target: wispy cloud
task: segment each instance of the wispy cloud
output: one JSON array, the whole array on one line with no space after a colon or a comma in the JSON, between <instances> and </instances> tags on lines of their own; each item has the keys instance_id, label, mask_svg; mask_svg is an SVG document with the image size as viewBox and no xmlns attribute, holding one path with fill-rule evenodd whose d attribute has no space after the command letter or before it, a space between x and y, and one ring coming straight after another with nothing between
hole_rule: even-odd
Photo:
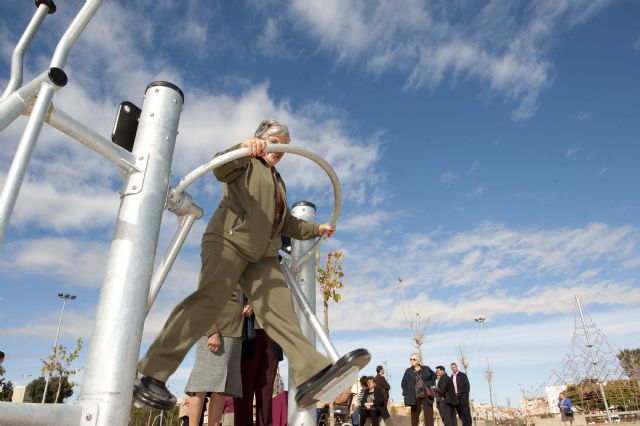
<instances>
[{"instance_id":1,"label":"wispy cloud","mask_svg":"<svg viewBox=\"0 0 640 426\"><path fill-rule=\"evenodd\" d=\"M484 192L485 189L484 186L477 186L473 191L469 192L466 194L467 198L473 198L481 196Z\"/></svg>"},{"instance_id":2,"label":"wispy cloud","mask_svg":"<svg viewBox=\"0 0 640 426\"><path fill-rule=\"evenodd\" d=\"M483 224L469 231L450 235L439 231L405 238L390 245L383 239L369 239L365 242L352 244L346 258L346 276L348 281L342 302L336 305L332 313L340 318L338 327L346 329L368 327L363 320L369 307L379 313L385 312L383 319L377 323L392 328L400 325L403 317L402 306L412 306L416 309L422 309L445 323L457 323L456 312L465 312L470 315L488 312L495 317L514 314L543 315L566 312L572 294L580 294L594 303L617 304L636 304L635 279L624 272L637 267L640 244L640 230L632 227L611 227L604 224L594 224L581 228L537 229L515 229L497 224ZM346 320L355 308L364 315ZM556 295L559 287L567 291Z\"/></svg>"},{"instance_id":3,"label":"wispy cloud","mask_svg":"<svg viewBox=\"0 0 640 426\"><path fill-rule=\"evenodd\" d=\"M608 165L603 165L598 171L597 173L600 177L609 171L609 167Z\"/></svg>"},{"instance_id":4,"label":"wispy cloud","mask_svg":"<svg viewBox=\"0 0 640 426\"><path fill-rule=\"evenodd\" d=\"M459 180L460 180L460 176L459 173L453 170L448 169L440 176L440 180L443 184L447 185Z\"/></svg>"},{"instance_id":5,"label":"wispy cloud","mask_svg":"<svg viewBox=\"0 0 640 426\"><path fill-rule=\"evenodd\" d=\"M571 28L585 21L604 7L608 2L557 2L545 1L525 5L492 1L444 5L440 2L373 1L342 2L338 0L323 2L322 6L310 0L295 0L291 8L293 20L299 28L306 30L319 40L321 46L336 53L338 61L348 63L362 60L373 75L397 70L406 76L405 88L409 90L428 88L432 90L448 80L474 79L483 83L489 92L497 94L516 107L512 113L513 120L527 120L537 111L539 93L554 83L553 66L546 56L555 34L565 28Z\"/></svg>"},{"instance_id":6,"label":"wispy cloud","mask_svg":"<svg viewBox=\"0 0 640 426\"><path fill-rule=\"evenodd\" d=\"M579 123L589 119L591 115L589 113L583 112L581 113L579 113L576 117L576 121L579 122Z\"/></svg>"}]
</instances>

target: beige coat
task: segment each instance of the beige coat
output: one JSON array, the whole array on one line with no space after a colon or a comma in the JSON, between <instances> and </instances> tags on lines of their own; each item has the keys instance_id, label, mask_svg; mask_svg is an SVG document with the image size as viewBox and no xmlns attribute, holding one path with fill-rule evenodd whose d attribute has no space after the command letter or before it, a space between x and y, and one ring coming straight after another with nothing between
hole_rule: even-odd
<instances>
[{"instance_id":1,"label":"beige coat","mask_svg":"<svg viewBox=\"0 0 640 426\"><path fill-rule=\"evenodd\" d=\"M201 242L218 241L229 245L249 262L256 262L265 257L275 257L281 246L280 234L301 240L308 240L320 235L318 224L310 223L292 216L286 204L286 189L284 183L274 167L269 166L260 158L243 157L214 169L214 174L219 181L224 182L223 197L216 211L210 220ZM281 192L285 205L285 212L274 236L271 235L275 209L275 188L276 182ZM227 150L216 154L216 156L240 148L239 144Z\"/></svg>"}]
</instances>

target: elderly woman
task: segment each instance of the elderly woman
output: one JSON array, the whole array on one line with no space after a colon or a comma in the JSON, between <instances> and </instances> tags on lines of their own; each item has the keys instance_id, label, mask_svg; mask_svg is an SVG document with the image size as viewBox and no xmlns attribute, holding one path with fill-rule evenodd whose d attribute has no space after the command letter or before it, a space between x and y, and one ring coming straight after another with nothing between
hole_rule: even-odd
<instances>
[{"instance_id":1,"label":"elderly woman","mask_svg":"<svg viewBox=\"0 0 640 426\"><path fill-rule=\"evenodd\" d=\"M405 406L410 406L411 414L411 426L417 426L418 424L421 411L424 411L424 426L433 426L434 422L434 413L433 409L434 395L432 388L435 384L436 377L434 372L430 367L423 365L421 355L417 353L412 353L409 358L411 366L405 372L401 384L403 392Z\"/></svg>"},{"instance_id":2,"label":"elderly woman","mask_svg":"<svg viewBox=\"0 0 640 426\"><path fill-rule=\"evenodd\" d=\"M242 346L243 320L243 315L251 315L251 309L249 305L243 307L243 297L241 289L237 287L213 326L200 338L196 347L196 359L189 378L185 388L185 393L191 397L188 410L189 426L196 426L200 425L206 393L211 393L208 411L208 424L216 425L220 423L225 403L225 396L242 397L241 367L240 363Z\"/></svg>"},{"instance_id":3,"label":"elderly woman","mask_svg":"<svg viewBox=\"0 0 640 426\"><path fill-rule=\"evenodd\" d=\"M140 362L138 368L141 375L135 382L134 396L139 402L160 409L168 409L175 405L175 398L165 386L165 382L177 368L190 348L216 319L214 314L221 311L237 283L249 300L266 333L281 346L288 360L297 389L296 402L302 407L316 403L316 396L330 385L331 381L355 366L361 368L371 359L367 350L356 350L354 356L342 358L334 364L317 350L303 335L293 308L291 294L280 268L277 252L281 245L281 234L300 240L312 239L326 233L330 237L336 229L328 224L310 223L292 216L287 206L285 184L274 166L283 158L283 153L266 153L266 144L288 144L290 140L288 127L274 120L265 120L260 124L253 137L217 155L243 147L248 148L250 155L227 163L213 170L216 178L224 184L222 199L211 219L202 238L201 253L202 264L198 289L175 307L162 330Z\"/></svg>"}]
</instances>

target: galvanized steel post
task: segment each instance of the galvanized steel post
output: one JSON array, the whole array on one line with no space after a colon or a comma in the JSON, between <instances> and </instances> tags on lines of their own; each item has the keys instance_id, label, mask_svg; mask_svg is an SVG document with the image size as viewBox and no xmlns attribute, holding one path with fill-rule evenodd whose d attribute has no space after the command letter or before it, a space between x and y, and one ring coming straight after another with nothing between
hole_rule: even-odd
<instances>
[{"instance_id":1,"label":"galvanized steel post","mask_svg":"<svg viewBox=\"0 0 640 426\"><path fill-rule=\"evenodd\" d=\"M296 392L296 385L292 379L292 374L290 369L288 383L288 424L298 426L315 426L316 422L316 408L312 407L304 409L298 408L295 400ZM316 275L314 262L316 256L311 256L307 262L302 265L296 277L299 286L313 310L315 315L316 297ZM294 204L291 209L292 216L311 222L315 222L316 214L316 208L314 204L305 201L301 201ZM315 345L316 340L316 334L309 322L300 308L294 304L299 322L304 335ZM314 244L314 240L310 240L304 241L292 239L292 257L298 258L306 253Z\"/></svg>"},{"instance_id":2,"label":"galvanized steel post","mask_svg":"<svg viewBox=\"0 0 640 426\"><path fill-rule=\"evenodd\" d=\"M159 232L169 184L170 170L183 100L182 92L174 84L163 82L153 82L147 88L133 151L139 172L133 171L127 175L121 194L122 199L103 283L79 401L85 408L95 406L97 412L92 413L98 426L126 426L128 422L132 398L133 383L136 373L145 315Z\"/></svg>"}]
</instances>

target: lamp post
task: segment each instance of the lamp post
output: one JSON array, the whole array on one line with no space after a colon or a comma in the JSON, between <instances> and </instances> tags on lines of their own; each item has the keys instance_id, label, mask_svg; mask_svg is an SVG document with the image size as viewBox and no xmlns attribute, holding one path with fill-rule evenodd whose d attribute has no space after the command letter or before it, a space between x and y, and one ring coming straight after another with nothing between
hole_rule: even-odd
<instances>
[{"instance_id":1,"label":"lamp post","mask_svg":"<svg viewBox=\"0 0 640 426\"><path fill-rule=\"evenodd\" d=\"M57 350L57 346L59 335L60 330L65 308L66 302L76 299L75 295L68 294L58 293L58 297L63 300L63 304L55 337L52 354L54 360ZM41 403L45 403L46 395L51 375L51 371L49 369L47 377L45 381L45 385L42 399ZM61 376L58 380L62 380Z\"/></svg>"}]
</instances>

